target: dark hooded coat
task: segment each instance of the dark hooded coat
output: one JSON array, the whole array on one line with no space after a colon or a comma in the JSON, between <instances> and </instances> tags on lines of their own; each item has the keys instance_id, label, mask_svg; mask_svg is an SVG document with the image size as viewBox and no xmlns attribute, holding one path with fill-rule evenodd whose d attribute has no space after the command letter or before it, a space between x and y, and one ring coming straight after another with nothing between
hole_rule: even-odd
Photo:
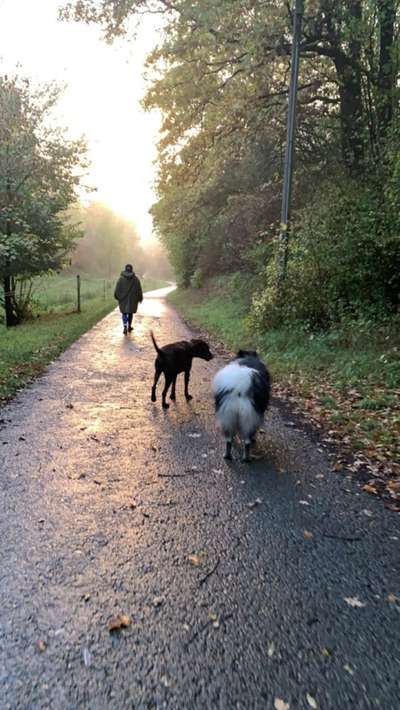
<instances>
[{"instance_id":1,"label":"dark hooded coat","mask_svg":"<svg viewBox=\"0 0 400 710\"><path fill-rule=\"evenodd\" d=\"M115 288L114 297L118 300L121 313L136 313L138 305L143 299L142 287L139 279L134 272L126 271L122 271Z\"/></svg>"}]
</instances>

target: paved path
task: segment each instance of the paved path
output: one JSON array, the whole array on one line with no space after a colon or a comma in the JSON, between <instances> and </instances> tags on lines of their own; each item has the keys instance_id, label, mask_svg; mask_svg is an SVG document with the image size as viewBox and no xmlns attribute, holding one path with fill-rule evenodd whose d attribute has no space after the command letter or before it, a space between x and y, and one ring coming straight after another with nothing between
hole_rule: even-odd
<instances>
[{"instance_id":1,"label":"paved path","mask_svg":"<svg viewBox=\"0 0 400 710\"><path fill-rule=\"evenodd\" d=\"M131 337L123 338L117 311L109 315L48 368L47 373L1 412L0 589L0 708L180 709L270 709L278 697L295 709L314 707L330 709L399 708L399 519L347 478L331 473L325 453L294 427L286 425L274 407L265 424L267 455L247 468L237 460L229 465L222 460L223 444L215 431L209 382L222 360L195 361L192 382L193 403L185 403L179 382L177 403L166 413L149 401L154 355L147 331L153 328L162 344L191 334L155 292L146 298ZM108 621L122 612L132 619L131 627L110 634Z\"/></svg>"}]
</instances>

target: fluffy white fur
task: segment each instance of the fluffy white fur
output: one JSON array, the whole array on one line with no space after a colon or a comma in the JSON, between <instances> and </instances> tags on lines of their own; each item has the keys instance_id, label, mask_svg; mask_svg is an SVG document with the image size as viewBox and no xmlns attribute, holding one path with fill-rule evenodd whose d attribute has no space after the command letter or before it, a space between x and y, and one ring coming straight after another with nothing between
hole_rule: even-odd
<instances>
[{"instance_id":1,"label":"fluffy white fur","mask_svg":"<svg viewBox=\"0 0 400 710\"><path fill-rule=\"evenodd\" d=\"M226 441L231 441L235 434L240 434L244 440L246 444L250 443L250 437L262 423L263 417L256 412L248 396L252 386L252 376L255 371L251 368L232 362L217 373L213 381L213 391L215 396L224 390L232 390L224 399L217 413L217 419L225 435Z\"/></svg>"}]
</instances>

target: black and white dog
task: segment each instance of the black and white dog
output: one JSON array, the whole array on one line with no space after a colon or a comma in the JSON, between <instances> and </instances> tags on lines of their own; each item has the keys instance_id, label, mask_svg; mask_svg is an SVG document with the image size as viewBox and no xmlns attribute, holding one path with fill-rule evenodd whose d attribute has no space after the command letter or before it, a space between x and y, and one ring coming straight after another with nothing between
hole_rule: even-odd
<instances>
[{"instance_id":1,"label":"black and white dog","mask_svg":"<svg viewBox=\"0 0 400 710\"><path fill-rule=\"evenodd\" d=\"M264 415L269 403L271 385L268 370L255 351L246 351L240 350L234 360L217 373L213 381L213 389L217 419L225 436L226 444L225 459L232 459L232 441L235 435L239 434L244 440L245 446L243 461L250 462L250 445L254 441L256 432L263 421Z\"/></svg>"}]
</instances>

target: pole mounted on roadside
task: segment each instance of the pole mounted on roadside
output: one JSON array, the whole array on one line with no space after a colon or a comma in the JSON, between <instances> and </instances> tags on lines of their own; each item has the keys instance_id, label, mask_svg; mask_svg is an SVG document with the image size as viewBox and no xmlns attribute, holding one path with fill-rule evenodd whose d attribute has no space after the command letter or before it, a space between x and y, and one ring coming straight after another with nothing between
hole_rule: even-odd
<instances>
[{"instance_id":1,"label":"pole mounted on roadside","mask_svg":"<svg viewBox=\"0 0 400 710\"><path fill-rule=\"evenodd\" d=\"M300 44L302 20L304 12L304 0L295 0L293 8L293 36L291 70L288 104L287 129L284 170L282 200L280 234L280 253L281 257L280 266L280 279L282 283L285 279L287 267L288 253L289 229L289 222L293 167L296 109L299 65L300 51Z\"/></svg>"}]
</instances>

